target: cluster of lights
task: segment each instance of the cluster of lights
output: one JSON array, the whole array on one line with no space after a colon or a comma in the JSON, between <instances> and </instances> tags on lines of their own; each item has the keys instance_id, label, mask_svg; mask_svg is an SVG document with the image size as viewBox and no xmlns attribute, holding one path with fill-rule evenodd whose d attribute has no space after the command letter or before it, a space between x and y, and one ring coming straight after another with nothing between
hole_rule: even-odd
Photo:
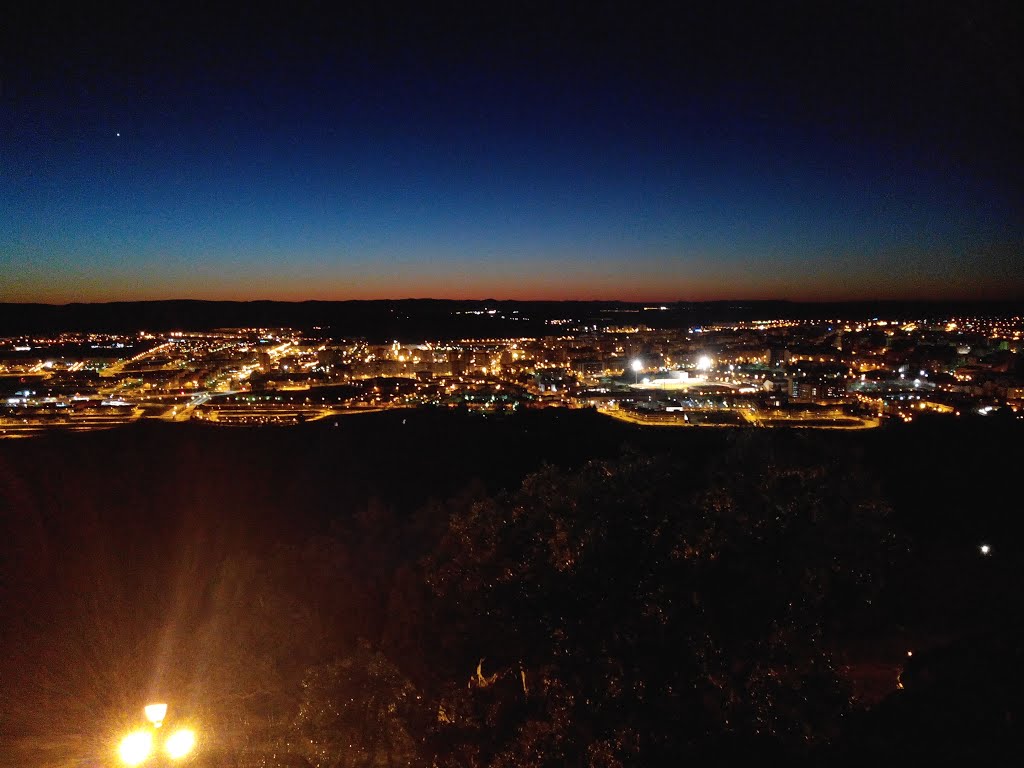
<instances>
[{"instance_id":1,"label":"cluster of lights","mask_svg":"<svg viewBox=\"0 0 1024 768\"><path fill-rule=\"evenodd\" d=\"M155 744L153 734L147 730L140 730L130 734L122 739L118 751L121 761L128 766L140 766L155 754ZM182 760L192 752L196 743L196 736L193 730L183 729L174 732L166 740L163 745L166 756L173 760Z\"/></svg>"},{"instance_id":2,"label":"cluster of lights","mask_svg":"<svg viewBox=\"0 0 1024 768\"><path fill-rule=\"evenodd\" d=\"M167 711L167 704L153 704L145 707L145 713L153 728L134 731L123 738L118 747L118 755L122 763L129 766L140 766L156 755L157 748L154 730L160 728ZM196 733L192 729L184 728L172 732L163 743L163 754L172 761L184 760L194 751L197 741Z\"/></svg>"},{"instance_id":3,"label":"cluster of lights","mask_svg":"<svg viewBox=\"0 0 1024 768\"><path fill-rule=\"evenodd\" d=\"M251 328L212 332L118 335L69 333L43 337L18 336L0 339L0 350L39 350L38 355L0 359L0 370L35 374L61 382L63 372L106 368L101 376L120 380L101 389L88 379L89 395L31 397L26 393L1 404L0 418L33 431L50 422L27 420L38 415L57 416L53 423L81 428L114 424L111 413L73 408L72 400L119 406L138 400L140 409L116 414L122 420L147 417L142 408L175 405L156 417L174 421L205 414L197 409L210 402L210 413L227 401L242 406L242 400L210 400L218 391L229 395L252 388L245 381L261 369L279 368L290 374L288 385L277 382L276 389L316 391L317 383L296 375L316 371L352 382L383 375L362 366L397 361L392 375L408 377L421 362L431 366L431 378L459 374L489 377L537 391L524 383L531 374L538 378L550 370L568 373L550 387L562 404L585 403L583 387L599 377L623 377L636 389L686 389L706 383L751 396L793 385L792 395L824 406L840 396L906 422L926 410L961 415L958 406L986 416L1004 399L1015 412L1022 408L1024 388L1010 387L1004 395L985 397L961 385L973 381L984 383L992 371L983 358L989 347L974 337L1016 339L1024 332L1024 318L963 317L805 320L766 319L720 323L663 331L640 326L617 328L564 317L547 321L561 327L542 337L470 338L441 343L403 344L396 340L376 346L360 340L326 340L285 329ZM914 376L906 366L868 384L866 372L889 367L877 337L921 333L925 345L956 346L960 357ZM368 393L331 402L330 407L378 406L388 407L441 401L456 385L417 384L414 394ZM117 349L132 357L116 362L45 356L44 347L58 343ZM243 401L273 408L282 401L322 405L315 418L330 413L326 398L285 396L257 397ZM866 339L851 338L846 350L825 348L827 334L875 331ZM121 366L144 359L154 362L152 381L124 372ZM788 350L784 362L774 360L772 338L807 342ZM165 400L171 390L201 389L188 403ZM638 345L625 335L643 332L646 357L633 360ZM635 308L600 311L634 313L664 309L660 304ZM501 315L503 310L483 307L459 314ZM972 345L983 347L971 365L962 364ZM858 374L862 384L844 392L843 381ZM139 352L140 340L155 340L158 346ZM315 353L333 350L329 364L315 358ZM946 403L944 393L962 393L964 399ZM1019 354L1014 341L999 347ZM334 365L346 364L352 368L331 374ZM583 336L601 328L603 339ZM755 344L748 335L752 332L766 336ZM781 409L781 398L774 395L769 404ZM452 362L452 372L433 366ZM762 364L748 370L746 363Z\"/></svg>"}]
</instances>

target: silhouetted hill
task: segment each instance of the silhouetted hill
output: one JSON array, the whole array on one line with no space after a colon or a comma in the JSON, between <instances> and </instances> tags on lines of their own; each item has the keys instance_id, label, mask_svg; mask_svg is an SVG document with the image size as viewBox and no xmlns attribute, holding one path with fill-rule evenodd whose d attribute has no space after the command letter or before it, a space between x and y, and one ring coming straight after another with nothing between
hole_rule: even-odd
<instances>
[{"instance_id":1,"label":"silhouetted hill","mask_svg":"<svg viewBox=\"0 0 1024 768\"><path fill-rule=\"evenodd\" d=\"M496 416L425 409L354 416L284 428L138 423L119 429L0 442L0 765L94 765L146 691L158 691L183 712L196 712L226 751L237 748L228 726L244 721L247 735L270 748L287 724L346 701L411 707L387 733L411 733L422 751L517 750L536 732L520 723L539 722L585 748L601 730L629 724L638 765L679 765L672 755L701 755L734 764L770 754L793 764L841 765L885 755L995 755L1019 744L1019 614L1021 521L1012 504L1018 498L1021 426L982 419L846 433L790 430L655 430L609 420L592 411L551 409ZM871 674L892 695L875 709L850 704L846 683ZM437 720L438 707L457 696L464 704L461 724ZM312 723L309 738L333 738L337 720ZM228 756L214 764L253 765ZM893 691L902 669L907 690Z\"/></svg>"},{"instance_id":2,"label":"silhouetted hill","mask_svg":"<svg viewBox=\"0 0 1024 768\"><path fill-rule=\"evenodd\" d=\"M1003 315L1024 313L1024 302L868 302L808 303L777 301L678 302L664 305L608 301L524 301L404 299L368 301L245 302L180 300L56 305L33 303L0 303L0 334L43 333L70 330L121 332L141 330L162 331L177 329L200 330L227 327L290 327L302 329L323 328L338 336L359 336L374 339L403 339L516 336L544 334L549 319L567 319L618 324L641 324L656 328L686 327L705 323L768 318L807 319L893 317L942 317L952 315ZM494 314L466 314L483 310L495 310Z\"/></svg>"}]
</instances>

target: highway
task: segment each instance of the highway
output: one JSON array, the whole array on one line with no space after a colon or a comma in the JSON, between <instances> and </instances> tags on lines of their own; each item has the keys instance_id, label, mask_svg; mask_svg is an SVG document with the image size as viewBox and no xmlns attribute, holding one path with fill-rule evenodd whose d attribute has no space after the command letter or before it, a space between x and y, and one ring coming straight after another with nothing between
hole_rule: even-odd
<instances>
[{"instance_id":1,"label":"highway","mask_svg":"<svg viewBox=\"0 0 1024 768\"><path fill-rule=\"evenodd\" d=\"M196 393L184 406L174 405L159 417L167 421L186 421L190 419L196 408L208 402L215 394L208 391ZM233 394L232 390L222 394Z\"/></svg>"},{"instance_id":2,"label":"highway","mask_svg":"<svg viewBox=\"0 0 1024 768\"><path fill-rule=\"evenodd\" d=\"M124 367L129 364L135 363L174 346L174 342L168 341L130 358L119 360L102 370L99 375L104 378L108 378L116 376L123 372Z\"/></svg>"}]
</instances>

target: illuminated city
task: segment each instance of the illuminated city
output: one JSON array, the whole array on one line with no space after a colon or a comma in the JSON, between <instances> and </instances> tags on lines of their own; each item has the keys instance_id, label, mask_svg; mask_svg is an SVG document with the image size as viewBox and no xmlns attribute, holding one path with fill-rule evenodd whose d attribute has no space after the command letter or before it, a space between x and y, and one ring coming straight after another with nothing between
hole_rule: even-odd
<instances>
[{"instance_id":1,"label":"illuminated city","mask_svg":"<svg viewBox=\"0 0 1024 768\"><path fill-rule=\"evenodd\" d=\"M0 340L3 437L27 436L46 429L86 430L110 427L143 419L227 426L266 424L286 425L383 410L424 407L461 408L484 413L512 412L522 408L592 408L610 417L643 425L788 427L862 429L933 416L957 417L1009 413L1024 418L1024 378L1020 365L1024 318L970 317L743 321L674 329L566 319L547 319L550 334L536 337L403 340L382 343L285 328L250 328L123 334L65 333L50 337L22 336ZM487 316L498 311L485 308L474 311Z\"/></svg>"},{"instance_id":2,"label":"illuminated city","mask_svg":"<svg viewBox=\"0 0 1024 768\"><path fill-rule=\"evenodd\" d=\"M0 768L626 768L1007 765L1024 751L1024 140L1024 13L1011 0L770 2L492 0L488 2L78 3L8 2L0 26Z\"/></svg>"}]
</instances>

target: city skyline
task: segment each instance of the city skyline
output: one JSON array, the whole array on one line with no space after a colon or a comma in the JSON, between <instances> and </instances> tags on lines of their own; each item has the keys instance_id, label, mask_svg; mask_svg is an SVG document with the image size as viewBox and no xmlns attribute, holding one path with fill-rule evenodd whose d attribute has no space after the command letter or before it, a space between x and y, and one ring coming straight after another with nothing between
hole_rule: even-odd
<instances>
[{"instance_id":1,"label":"city skyline","mask_svg":"<svg viewBox=\"0 0 1024 768\"><path fill-rule=\"evenodd\" d=\"M10 27L0 148L5 173L0 184L0 301L54 303L160 299L323 300L396 298L683 301L716 300L1018 299L1024 295L1021 218L1019 57L1012 55L1013 26L998 4L970 11L926 6L705 10L671 11L660 8L527 6L496 7L487 17L421 8L380 15L357 9L339 15L305 8L274 16L128 10L103 21L81 12L22 11Z\"/></svg>"},{"instance_id":2,"label":"city skyline","mask_svg":"<svg viewBox=\"0 0 1024 768\"><path fill-rule=\"evenodd\" d=\"M368 339L338 327L218 327L214 330L98 332L63 331L0 337L0 437L21 438L54 432L108 429L143 421L231 426L338 424L346 416L398 410L411 414L437 408L500 415L537 409L588 410L634 426L739 428L760 427L843 430L873 429L917 419L1020 419L1024 414L1024 384L1018 363L1024 325L1021 315L988 316L888 314L884 318L738 319L687 323L668 306L621 308L579 305L575 316L551 315L565 304L459 310L447 305L448 323L423 315L398 338ZM429 334L444 325L451 332L446 340ZM379 330L387 319L367 318Z\"/></svg>"}]
</instances>

